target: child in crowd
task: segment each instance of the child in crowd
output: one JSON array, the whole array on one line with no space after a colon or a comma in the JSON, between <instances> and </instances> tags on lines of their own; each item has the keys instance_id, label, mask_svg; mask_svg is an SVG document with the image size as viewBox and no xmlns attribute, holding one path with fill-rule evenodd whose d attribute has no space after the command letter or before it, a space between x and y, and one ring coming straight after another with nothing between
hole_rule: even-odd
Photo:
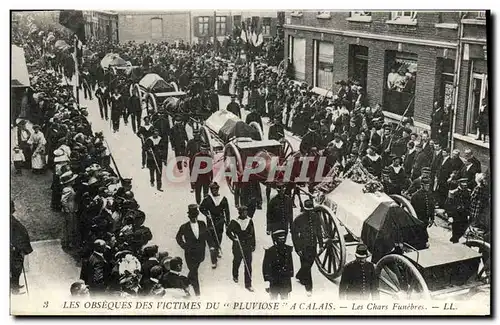
<instances>
[{"instance_id":1,"label":"child in crowd","mask_svg":"<svg viewBox=\"0 0 500 325\"><path fill-rule=\"evenodd\" d=\"M13 156L12 157L15 169L16 169L16 175L21 175L22 173L22 168L24 164L25 160L24 154L23 153L17 145L13 150L14 150Z\"/></svg>"}]
</instances>

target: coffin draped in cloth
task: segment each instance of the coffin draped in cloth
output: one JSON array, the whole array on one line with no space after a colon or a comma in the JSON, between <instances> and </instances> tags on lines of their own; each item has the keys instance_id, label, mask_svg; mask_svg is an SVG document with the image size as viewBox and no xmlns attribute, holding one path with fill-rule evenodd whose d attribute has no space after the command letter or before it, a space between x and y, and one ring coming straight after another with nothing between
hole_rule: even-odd
<instances>
[{"instance_id":1,"label":"coffin draped in cloth","mask_svg":"<svg viewBox=\"0 0 500 325\"><path fill-rule=\"evenodd\" d=\"M258 131L249 125L244 122L235 115L225 110L221 110L214 113L206 120L205 125L210 129L215 132L224 143L229 142L231 138L236 137L244 137L251 138L254 140L260 140L260 135Z\"/></svg>"},{"instance_id":2,"label":"coffin draped in cloth","mask_svg":"<svg viewBox=\"0 0 500 325\"><path fill-rule=\"evenodd\" d=\"M173 84L167 82L160 76L157 74L151 73L146 75L139 81L139 85L146 90L151 93L155 93L172 92L176 91L175 86L173 86Z\"/></svg>"},{"instance_id":3,"label":"coffin draped in cloth","mask_svg":"<svg viewBox=\"0 0 500 325\"><path fill-rule=\"evenodd\" d=\"M338 220L355 236L365 243L372 255L372 261L376 262L393 249L396 243L406 243L418 249L424 249L428 239L428 234L425 224L419 220L414 218L404 210L387 195L379 192L373 193L363 193L363 184L359 184L347 179L346 179L325 197L325 204L333 210Z\"/></svg>"}]
</instances>

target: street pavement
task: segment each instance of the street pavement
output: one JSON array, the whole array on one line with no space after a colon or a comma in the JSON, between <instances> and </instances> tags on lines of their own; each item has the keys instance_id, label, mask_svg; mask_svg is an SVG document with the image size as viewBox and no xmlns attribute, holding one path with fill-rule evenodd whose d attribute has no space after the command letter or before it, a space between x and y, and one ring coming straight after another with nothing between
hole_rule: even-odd
<instances>
[{"instance_id":1,"label":"street pavement","mask_svg":"<svg viewBox=\"0 0 500 325\"><path fill-rule=\"evenodd\" d=\"M169 255L184 257L182 249L178 246L175 237L180 225L188 221L187 214L187 205L195 202L194 193L190 193L190 184L188 179L178 182L167 181L167 169L175 164L163 168L163 192L157 191L155 187L151 187L149 181L149 169L141 169L141 141L133 132L130 122L126 127L121 120L119 133L112 133L110 122L100 119L97 101L81 99L81 104L88 106L89 118L94 132L102 131L119 168L122 178L133 178L133 191L141 209L146 213L145 225L151 229L153 237L150 243L158 245L161 251L168 251ZM264 196L264 204L261 210L257 210L253 219L256 231L256 249L253 255L253 285L255 292L251 293L244 289L244 265L240 266L239 284L232 282L232 256L230 240L224 235L222 241L222 256L216 269L212 269L207 247L206 257L199 270L200 287L203 298L224 301L267 299L265 289L268 285L262 278L262 262L264 255L264 249L272 245L272 241L265 231L266 205ZM65 298L69 293L69 288L72 282L76 280L79 274L79 268L62 250L53 247L48 249L42 247L35 247L35 253L30 256L30 267L27 271L32 296L42 295L52 288L52 292L60 292ZM293 290L290 298L299 300L326 298L329 302L338 298L338 279L333 283L322 275L314 264L312 271L314 293L311 299L306 296L305 288L292 278ZM221 189L221 193L229 199L232 219L238 217L233 198L224 180L218 179ZM440 227L432 227L429 232L431 237L448 240L450 231ZM300 140L287 132L287 138L296 151L299 146ZM346 261L354 260L354 247L348 247ZM226 96L220 96L220 107L225 108L230 98ZM294 270L298 271L300 264L298 256L294 253ZM264 122L264 133L266 138L269 126L265 117ZM169 147L169 160L175 155ZM183 273L187 274L187 268L184 263ZM188 134L191 138L191 130L187 127ZM200 213L200 220L207 221ZM243 120L248 112L243 111ZM301 211L295 209L295 216ZM19 303L23 298L16 298ZM291 245L291 237L287 243ZM265 192L262 186L263 197ZM57 264L63 264L62 268Z\"/></svg>"}]
</instances>

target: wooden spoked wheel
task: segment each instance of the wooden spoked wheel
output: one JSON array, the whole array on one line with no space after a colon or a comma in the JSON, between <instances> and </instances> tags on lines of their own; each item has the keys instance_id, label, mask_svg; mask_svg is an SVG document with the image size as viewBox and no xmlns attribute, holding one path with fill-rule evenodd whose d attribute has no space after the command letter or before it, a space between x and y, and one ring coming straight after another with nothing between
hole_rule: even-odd
<instances>
[{"instance_id":1,"label":"wooden spoked wheel","mask_svg":"<svg viewBox=\"0 0 500 325\"><path fill-rule=\"evenodd\" d=\"M427 285L421 274L411 261L402 255L390 254L380 259L376 265L376 274L379 280L379 291L382 299L386 298L402 300L430 300L431 296Z\"/></svg>"},{"instance_id":2,"label":"wooden spoked wheel","mask_svg":"<svg viewBox=\"0 0 500 325\"><path fill-rule=\"evenodd\" d=\"M212 137L210 132L206 126L201 126L199 130L200 130L200 135L203 142L209 145L210 149L210 151L214 157L215 153L212 142Z\"/></svg>"},{"instance_id":3,"label":"wooden spoked wheel","mask_svg":"<svg viewBox=\"0 0 500 325\"><path fill-rule=\"evenodd\" d=\"M418 219L418 217L414 209L409 200L404 197L400 195L395 194L389 196L409 214L415 218Z\"/></svg>"},{"instance_id":4,"label":"wooden spoked wheel","mask_svg":"<svg viewBox=\"0 0 500 325\"><path fill-rule=\"evenodd\" d=\"M341 234L339 224L335 218L333 211L324 205L319 205L314 208L314 211L319 215L322 232L322 239L323 243L322 247L318 242L317 252L315 260L317 267L322 274L331 281L333 281L341 275L346 261L346 247L344 238Z\"/></svg>"},{"instance_id":5,"label":"wooden spoked wheel","mask_svg":"<svg viewBox=\"0 0 500 325\"><path fill-rule=\"evenodd\" d=\"M477 275L477 279L486 283L490 283L491 265L491 259L490 261L491 253L490 254L491 249L490 244L484 241L474 239L470 239L465 242L465 245L476 251L482 255L481 262L478 269Z\"/></svg>"},{"instance_id":6,"label":"wooden spoked wheel","mask_svg":"<svg viewBox=\"0 0 500 325\"><path fill-rule=\"evenodd\" d=\"M258 123L256 122L251 122L249 125L255 129L259 132L260 139L258 140L264 140L263 130L262 129Z\"/></svg>"},{"instance_id":7,"label":"wooden spoked wheel","mask_svg":"<svg viewBox=\"0 0 500 325\"><path fill-rule=\"evenodd\" d=\"M151 114L157 112L158 110L156 99L154 94L150 93L149 93L146 98L147 104L147 108L148 110Z\"/></svg>"},{"instance_id":8,"label":"wooden spoked wheel","mask_svg":"<svg viewBox=\"0 0 500 325\"><path fill-rule=\"evenodd\" d=\"M291 144L286 138L282 138L280 141L281 145L282 145L281 152L281 156L282 156L284 160L288 159L294 152L293 148Z\"/></svg>"},{"instance_id":9,"label":"wooden spoked wheel","mask_svg":"<svg viewBox=\"0 0 500 325\"><path fill-rule=\"evenodd\" d=\"M239 176L243 174L243 164L240 153L238 149L234 143L229 143L225 146L224 153L224 167L227 174L226 178L226 182L232 194L234 194L236 189L237 184L234 181L238 179ZM236 174L231 174L228 172L232 170L236 170ZM233 165L236 164L236 166Z\"/></svg>"}]
</instances>

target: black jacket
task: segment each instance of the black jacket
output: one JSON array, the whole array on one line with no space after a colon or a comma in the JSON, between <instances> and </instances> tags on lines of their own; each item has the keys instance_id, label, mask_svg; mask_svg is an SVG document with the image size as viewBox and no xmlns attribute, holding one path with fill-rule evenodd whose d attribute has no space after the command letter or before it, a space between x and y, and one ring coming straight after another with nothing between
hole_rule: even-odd
<instances>
[{"instance_id":1,"label":"black jacket","mask_svg":"<svg viewBox=\"0 0 500 325\"><path fill-rule=\"evenodd\" d=\"M292 238L295 250L298 252L302 252L308 247L312 247L316 248L318 242L321 248L323 244L322 241L322 231L319 216L316 212L310 211L305 211L295 218L293 222L292 233Z\"/></svg>"},{"instance_id":2,"label":"black jacket","mask_svg":"<svg viewBox=\"0 0 500 325\"><path fill-rule=\"evenodd\" d=\"M240 243L243 250L249 250L253 252L256 246L255 231L254 227L253 220L248 217L248 226L243 230L237 220L231 220L227 228L226 234L233 242L232 249L234 253L239 250L239 243L234 239L238 238Z\"/></svg>"},{"instance_id":3,"label":"black jacket","mask_svg":"<svg viewBox=\"0 0 500 325\"><path fill-rule=\"evenodd\" d=\"M279 287L283 289L287 292L291 292L292 288L291 283L291 277L293 277L294 273L292 254L293 248L285 244L283 248L279 248L275 245L265 250L262 268L264 281L269 281L271 290L274 287Z\"/></svg>"},{"instance_id":4,"label":"black jacket","mask_svg":"<svg viewBox=\"0 0 500 325\"><path fill-rule=\"evenodd\" d=\"M379 284L379 280L375 272L375 265L368 261L363 264L356 260L346 264L339 285L339 293L340 299L349 300L363 300L378 299L379 295L378 288Z\"/></svg>"},{"instance_id":5,"label":"black jacket","mask_svg":"<svg viewBox=\"0 0 500 325\"><path fill-rule=\"evenodd\" d=\"M197 221L199 228L199 234L198 238L195 237L190 225L190 222L186 222L185 224L181 225L178 231L176 236L176 240L179 245L185 252L185 257L186 261L190 260L194 261L201 262L205 259L205 252L207 243L208 235L208 231L205 222L201 221Z\"/></svg>"},{"instance_id":6,"label":"black jacket","mask_svg":"<svg viewBox=\"0 0 500 325\"><path fill-rule=\"evenodd\" d=\"M271 199L268 205L267 210L267 216L266 220L267 224L267 231L271 232L275 230L282 229L288 230L289 227L292 227L293 215L293 201L288 195L284 194L280 195L278 194Z\"/></svg>"}]
</instances>

